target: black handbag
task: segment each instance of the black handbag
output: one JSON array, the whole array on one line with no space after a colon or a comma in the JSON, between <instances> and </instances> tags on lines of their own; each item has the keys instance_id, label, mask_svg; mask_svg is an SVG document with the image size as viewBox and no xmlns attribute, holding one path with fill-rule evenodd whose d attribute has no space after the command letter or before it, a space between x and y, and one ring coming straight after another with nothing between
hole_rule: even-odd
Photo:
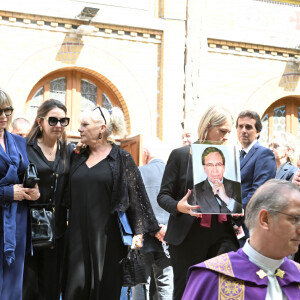
<instances>
[{"instance_id":1,"label":"black handbag","mask_svg":"<svg viewBox=\"0 0 300 300\"><path fill-rule=\"evenodd\" d=\"M147 279L145 269L145 265L144 260L142 256L138 250L134 249L129 249L127 257L123 258L121 261L122 270L123 286L130 287L134 286L138 284L145 284L147 283Z\"/></svg>"},{"instance_id":2,"label":"black handbag","mask_svg":"<svg viewBox=\"0 0 300 300\"><path fill-rule=\"evenodd\" d=\"M29 163L28 167L26 169L24 176L23 183L23 187L28 188L34 188L36 184L37 182L38 184L39 179L37 175L37 171L36 167L33 163Z\"/></svg>"},{"instance_id":3,"label":"black handbag","mask_svg":"<svg viewBox=\"0 0 300 300\"><path fill-rule=\"evenodd\" d=\"M32 239L32 243L34 248L54 248L55 244L55 209L53 206L51 209L39 208L31 208L30 212L31 216Z\"/></svg>"}]
</instances>

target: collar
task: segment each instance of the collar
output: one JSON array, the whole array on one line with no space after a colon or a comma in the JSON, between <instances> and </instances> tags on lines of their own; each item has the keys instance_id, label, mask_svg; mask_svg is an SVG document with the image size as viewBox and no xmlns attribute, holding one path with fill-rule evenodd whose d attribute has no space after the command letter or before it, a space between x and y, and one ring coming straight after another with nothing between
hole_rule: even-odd
<instances>
[{"instance_id":1,"label":"collar","mask_svg":"<svg viewBox=\"0 0 300 300\"><path fill-rule=\"evenodd\" d=\"M265 256L256 251L250 244L248 238L243 248L243 250L247 256L248 256L250 261L259 267L266 271L270 271L274 274L276 269L278 269L284 261L284 259L275 260Z\"/></svg>"},{"instance_id":2,"label":"collar","mask_svg":"<svg viewBox=\"0 0 300 300\"><path fill-rule=\"evenodd\" d=\"M244 150L246 153L247 155L251 149L258 141L256 138L249 146L243 149L241 147L241 150Z\"/></svg>"}]
</instances>

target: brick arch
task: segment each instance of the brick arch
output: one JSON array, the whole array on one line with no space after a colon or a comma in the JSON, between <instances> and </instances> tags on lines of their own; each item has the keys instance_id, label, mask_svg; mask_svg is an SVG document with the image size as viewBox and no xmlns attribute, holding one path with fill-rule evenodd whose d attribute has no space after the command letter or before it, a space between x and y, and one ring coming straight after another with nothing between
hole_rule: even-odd
<instances>
[{"instance_id":1,"label":"brick arch","mask_svg":"<svg viewBox=\"0 0 300 300\"><path fill-rule=\"evenodd\" d=\"M131 125L129 113L127 105L121 93L118 89L108 78L101 74L93 70L87 68L74 66L75 67L69 67L57 69L51 72L46 75L34 86L29 95L26 102L32 99L35 93L42 84L48 79L53 80L52 77L54 78L56 74L67 71L75 71L80 72L93 78L97 82L106 88L106 91L109 91L108 95L114 106L119 106L122 110L124 114L126 125L127 132L130 134L131 130Z\"/></svg>"}]
</instances>

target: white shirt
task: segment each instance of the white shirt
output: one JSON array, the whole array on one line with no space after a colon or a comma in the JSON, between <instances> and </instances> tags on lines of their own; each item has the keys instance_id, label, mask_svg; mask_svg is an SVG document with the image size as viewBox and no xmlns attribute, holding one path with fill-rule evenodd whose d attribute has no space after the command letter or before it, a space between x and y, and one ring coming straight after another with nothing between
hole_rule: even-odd
<instances>
[{"instance_id":1,"label":"white shirt","mask_svg":"<svg viewBox=\"0 0 300 300\"><path fill-rule=\"evenodd\" d=\"M243 156L246 157L246 156L254 145L258 142L256 138L249 146L243 149L242 148L239 150L244 150L246 154Z\"/></svg>"},{"instance_id":2,"label":"white shirt","mask_svg":"<svg viewBox=\"0 0 300 300\"><path fill-rule=\"evenodd\" d=\"M243 250L249 258L249 260L267 273L269 283L267 289L266 300L287 300L287 298L284 294L279 284L275 275L275 272L280 266L283 263L284 259L277 260L266 257L261 254L254 249L250 244L248 238L243 248Z\"/></svg>"}]
</instances>

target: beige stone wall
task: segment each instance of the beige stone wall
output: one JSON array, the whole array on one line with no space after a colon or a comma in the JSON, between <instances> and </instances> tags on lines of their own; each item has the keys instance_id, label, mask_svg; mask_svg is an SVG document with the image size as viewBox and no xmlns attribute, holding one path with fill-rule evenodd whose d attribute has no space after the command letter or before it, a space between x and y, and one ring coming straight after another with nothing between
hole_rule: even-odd
<instances>
[{"instance_id":1,"label":"beige stone wall","mask_svg":"<svg viewBox=\"0 0 300 300\"><path fill-rule=\"evenodd\" d=\"M242 109L253 109L262 115L269 106L280 98L287 96L298 96L300 92L298 81L300 74L299 64L294 62L300 55L299 48L295 47L299 44L300 22L297 18L300 13L300 6L288 5L281 3L277 4L266 1L247 0L243 1L231 0L209 0L205 1L189 0L188 18L186 80L185 118L195 129L202 113L207 107L213 104L223 105L229 108L235 117Z\"/></svg>"},{"instance_id":2,"label":"beige stone wall","mask_svg":"<svg viewBox=\"0 0 300 300\"><path fill-rule=\"evenodd\" d=\"M180 129L180 123L183 117L183 87L184 65L185 25L185 13L186 1L180 0L175 6L169 1L156 1L144 0L137 3L133 1L114 1L114 5L105 1L98 1L100 9L99 15L92 22L99 29L88 36L79 37L81 45L72 59L63 53L63 43L69 37L74 35L74 30L70 29L70 25L80 22L73 17L79 13L84 6L93 6L89 1L83 2L79 5L79 1L53 1L44 7L37 1L31 1L32 8L24 3L17 6L17 1L13 0L0 6L3 17L0 21L0 38L2 42L0 49L1 68L0 77L0 84L12 97L15 107L15 118L24 115L25 102L34 85L42 78L51 72L67 67L74 67L86 68L104 76L118 89L125 101L128 108L131 126L131 135L141 134L146 135L159 135L167 142L169 150L181 144ZM160 11L160 4L164 4L164 10ZM129 35L123 31L130 31ZM69 24L62 26L57 24Z\"/></svg>"}]
</instances>

